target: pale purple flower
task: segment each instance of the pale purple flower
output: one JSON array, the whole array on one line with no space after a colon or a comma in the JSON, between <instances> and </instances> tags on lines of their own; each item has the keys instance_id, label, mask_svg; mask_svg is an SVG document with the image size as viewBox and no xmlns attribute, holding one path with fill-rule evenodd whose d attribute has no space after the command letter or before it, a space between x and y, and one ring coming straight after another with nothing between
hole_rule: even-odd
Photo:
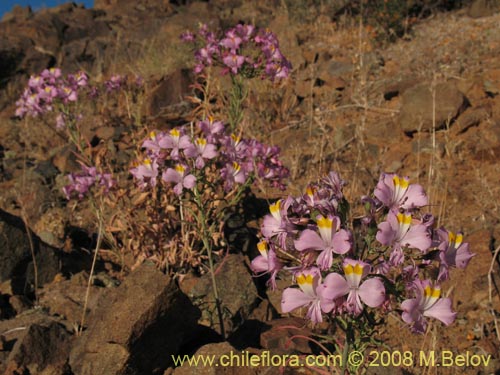
<instances>
[{"instance_id":1,"label":"pale purple flower","mask_svg":"<svg viewBox=\"0 0 500 375\"><path fill-rule=\"evenodd\" d=\"M200 137L195 140L194 144L190 144L184 151L186 157L191 158L196 158L195 163L195 167L199 169L203 168L205 164L204 159L213 159L218 155L217 151L217 147L213 144L207 143L207 139Z\"/></svg>"},{"instance_id":2,"label":"pale purple flower","mask_svg":"<svg viewBox=\"0 0 500 375\"><path fill-rule=\"evenodd\" d=\"M162 179L166 182L172 182L175 184L173 190L177 195L181 195L184 188L188 189L192 189L196 184L196 178L193 174L188 174L187 167L183 165L179 164L174 168L168 168L162 175Z\"/></svg>"},{"instance_id":3,"label":"pale purple flower","mask_svg":"<svg viewBox=\"0 0 500 375\"><path fill-rule=\"evenodd\" d=\"M113 187L115 183L110 173L98 173L96 167L88 167L82 164L81 166L82 172L75 174L69 174L68 179L70 183L62 188L63 192L68 200L70 199L73 192L77 192L80 199L82 199L96 183L103 188L104 193L108 193L110 188Z\"/></svg>"},{"instance_id":4,"label":"pale purple flower","mask_svg":"<svg viewBox=\"0 0 500 375\"><path fill-rule=\"evenodd\" d=\"M149 159L145 159L143 163L136 167L131 169L130 172L139 182L139 187L143 188L149 183L150 187L155 187L157 182L157 178L159 173L158 170L158 164L156 159L152 160L148 158Z\"/></svg>"},{"instance_id":5,"label":"pale purple flower","mask_svg":"<svg viewBox=\"0 0 500 375\"><path fill-rule=\"evenodd\" d=\"M159 155L162 147L160 146L160 142L165 136L166 135L162 132L157 133L156 131L151 131L148 138L147 139L143 141L142 147L146 149L150 154L157 156Z\"/></svg>"},{"instance_id":6,"label":"pale purple flower","mask_svg":"<svg viewBox=\"0 0 500 375\"><path fill-rule=\"evenodd\" d=\"M158 143L159 146L164 149L171 149L170 157L174 160L178 160L180 155L179 154L180 150L188 148L191 144L189 137L186 135L181 134L179 130L174 128L166 135L159 140Z\"/></svg>"},{"instance_id":7,"label":"pale purple flower","mask_svg":"<svg viewBox=\"0 0 500 375\"><path fill-rule=\"evenodd\" d=\"M226 65L233 74L237 74L239 70L245 61L245 57L232 53L227 55L222 59L224 64Z\"/></svg>"},{"instance_id":8,"label":"pale purple flower","mask_svg":"<svg viewBox=\"0 0 500 375\"><path fill-rule=\"evenodd\" d=\"M382 174L376 187L374 193L375 197L379 199L383 204L391 210L399 211L399 209L408 210L428 205L428 199L421 185L415 184L410 184L408 177L401 178L394 174Z\"/></svg>"},{"instance_id":9,"label":"pale purple flower","mask_svg":"<svg viewBox=\"0 0 500 375\"><path fill-rule=\"evenodd\" d=\"M78 96L77 91L76 91L70 87L66 86L59 88L58 93L58 97L65 103L72 102L76 102L78 98Z\"/></svg>"},{"instance_id":10,"label":"pale purple flower","mask_svg":"<svg viewBox=\"0 0 500 375\"><path fill-rule=\"evenodd\" d=\"M392 246L394 250L396 258L393 263L395 265L402 263L403 257L402 248L406 247L415 248L425 253L430 247L432 243L428 227L420 222L414 223L411 214L405 213L400 213L396 214L392 211L390 211L387 216L387 220L379 224L376 239L383 245Z\"/></svg>"},{"instance_id":11,"label":"pale purple flower","mask_svg":"<svg viewBox=\"0 0 500 375\"><path fill-rule=\"evenodd\" d=\"M251 270L259 275L270 274L270 278L268 282L271 286L272 291L276 289L276 277L278 273L283 267L281 263L277 257L276 253L272 246L270 246L266 240L261 240L257 245L257 247L261 255L260 255L253 259L251 263Z\"/></svg>"},{"instance_id":12,"label":"pale purple flower","mask_svg":"<svg viewBox=\"0 0 500 375\"><path fill-rule=\"evenodd\" d=\"M224 124L220 121L215 121L213 117L209 116L207 119L198 123L198 127L202 130L208 142L212 143L221 136L224 131Z\"/></svg>"},{"instance_id":13,"label":"pale purple flower","mask_svg":"<svg viewBox=\"0 0 500 375\"><path fill-rule=\"evenodd\" d=\"M285 313L292 311L300 307L308 307L306 318L310 319L313 323L320 323L323 321L322 314L331 312L335 306L333 299L326 295L325 291L327 291L321 282L321 276L318 270L314 268L308 270L304 270L296 276L297 283L300 289L294 288L288 288L283 291L281 305L282 312Z\"/></svg>"},{"instance_id":14,"label":"pale purple flower","mask_svg":"<svg viewBox=\"0 0 500 375\"><path fill-rule=\"evenodd\" d=\"M338 254L346 254L351 248L352 237L349 231L340 228L341 222L339 217L330 215L326 217L318 214L316 221L318 227L319 235L316 231L309 229L305 229L301 234L299 239L294 242L295 247L298 251L311 250L321 251L317 259L317 264L321 270L327 270L332 266L333 260L333 253Z\"/></svg>"},{"instance_id":15,"label":"pale purple flower","mask_svg":"<svg viewBox=\"0 0 500 375\"><path fill-rule=\"evenodd\" d=\"M185 32L180 35L180 39L184 42L193 42L195 40L195 36L192 32L186 31L188 32Z\"/></svg>"},{"instance_id":16,"label":"pale purple flower","mask_svg":"<svg viewBox=\"0 0 500 375\"><path fill-rule=\"evenodd\" d=\"M450 298L440 298L441 290L437 284L433 286L429 280L421 281L417 279L414 283L414 290L416 294L416 298L412 299L408 299L402 302L401 307L403 311L402 316L403 321L411 325L414 332L420 333L424 333L427 326L425 317L429 317L437 319L447 325L451 324L456 318L456 313L452 311L452 303Z\"/></svg>"},{"instance_id":17,"label":"pale purple flower","mask_svg":"<svg viewBox=\"0 0 500 375\"><path fill-rule=\"evenodd\" d=\"M325 290L324 295L334 299L347 295L345 306L347 311L355 315L359 315L363 310L363 303L372 308L379 307L385 300L385 288L382 282L379 278L375 277L370 278L361 283L361 280L367 276L371 270L371 266L364 262L357 260L349 259L345 259L343 265L345 278L337 273L331 273L326 276L323 286Z\"/></svg>"},{"instance_id":18,"label":"pale purple flower","mask_svg":"<svg viewBox=\"0 0 500 375\"><path fill-rule=\"evenodd\" d=\"M252 37L255 30L255 26L248 24L250 25L248 25L239 24L235 26L235 30L237 34L241 37L243 42L248 42L251 38Z\"/></svg>"},{"instance_id":19,"label":"pale purple flower","mask_svg":"<svg viewBox=\"0 0 500 375\"><path fill-rule=\"evenodd\" d=\"M221 175L224 180L224 185L226 192L232 189L235 183L238 184L243 184L246 182L247 176L244 170L238 162L234 161L231 163L227 163L221 170Z\"/></svg>"},{"instance_id":20,"label":"pale purple flower","mask_svg":"<svg viewBox=\"0 0 500 375\"><path fill-rule=\"evenodd\" d=\"M236 51L240 46L242 42L242 39L237 35L235 30L231 29L226 32L226 37L220 41L220 45L230 50L232 54L236 54Z\"/></svg>"},{"instance_id":21,"label":"pale purple flower","mask_svg":"<svg viewBox=\"0 0 500 375\"><path fill-rule=\"evenodd\" d=\"M286 199L281 199L277 201L269 206L270 214L265 216L261 228L261 232L268 240L276 236L280 247L286 248L286 240L288 233L293 231L293 225L289 221L287 216L288 210L294 200L291 196Z\"/></svg>"},{"instance_id":22,"label":"pale purple flower","mask_svg":"<svg viewBox=\"0 0 500 375\"><path fill-rule=\"evenodd\" d=\"M105 83L104 84L108 93L114 91L119 90L125 79L125 78L120 75L112 75L109 80L105 81Z\"/></svg>"},{"instance_id":23,"label":"pale purple flower","mask_svg":"<svg viewBox=\"0 0 500 375\"><path fill-rule=\"evenodd\" d=\"M443 228L441 228L436 231L440 240L439 249L439 254L440 266L439 270L438 281L443 281L448 279L449 275L449 268L454 267L463 269L466 268L470 260L475 254L470 252L468 243L463 243L463 233L454 233Z\"/></svg>"},{"instance_id":24,"label":"pale purple flower","mask_svg":"<svg viewBox=\"0 0 500 375\"><path fill-rule=\"evenodd\" d=\"M55 84L60 77L61 79L62 74L61 69L57 68L49 68L51 69L46 69L41 73L41 77L45 79L49 84Z\"/></svg>"}]
</instances>

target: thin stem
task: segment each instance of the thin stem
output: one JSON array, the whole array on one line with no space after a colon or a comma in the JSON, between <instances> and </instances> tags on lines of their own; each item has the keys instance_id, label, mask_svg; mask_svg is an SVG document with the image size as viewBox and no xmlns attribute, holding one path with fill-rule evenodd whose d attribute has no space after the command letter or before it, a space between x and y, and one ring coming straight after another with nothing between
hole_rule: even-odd
<instances>
[{"instance_id":1,"label":"thin stem","mask_svg":"<svg viewBox=\"0 0 500 375\"><path fill-rule=\"evenodd\" d=\"M200 227L201 225L201 234L203 245L207 253L214 298L220 326L221 330L221 335L224 340L226 339L221 303L219 297L216 279L215 276L215 271L214 264L212 256L212 245L210 233L207 227L207 222L205 212L205 208L202 202L201 197L198 190L196 186L193 188L194 198L199 210L199 215L196 215L197 220Z\"/></svg>"},{"instance_id":2,"label":"thin stem","mask_svg":"<svg viewBox=\"0 0 500 375\"><path fill-rule=\"evenodd\" d=\"M85 321L86 311L88 303L90 293L90 289L92 284L92 280L95 269L95 267L103 236L103 222L102 217L99 211L96 211L96 215L98 220L98 235L92 263L86 291L80 326L78 335L82 334Z\"/></svg>"}]
</instances>

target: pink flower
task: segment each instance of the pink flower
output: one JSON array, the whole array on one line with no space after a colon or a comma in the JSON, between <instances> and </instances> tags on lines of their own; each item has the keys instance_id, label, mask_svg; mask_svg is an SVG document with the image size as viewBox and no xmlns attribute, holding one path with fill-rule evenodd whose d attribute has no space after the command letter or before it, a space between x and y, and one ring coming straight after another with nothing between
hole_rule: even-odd
<instances>
[{"instance_id":1,"label":"pink flower","mask_svg":"<svg viewBox=\"0 0 500 375\"><path fill-rule=\"evenodd\" d=\"M420 223L414 223L410 214L404 213L395 214L392 210L387 214L387 221L383 222L378 225L378 230L376 238L382 245L393 246L394 251L397 259L392 262L395 265L401 264L403 260L402 248L405 247L416 248L425 253L430 247L432 243L430 236L428 227L424 224Z\"/></svg>"},{"instance_id":2,"label":"pink flower","mask_svg":"<svg viewBox=\"0 0 500 375\"><path fill-rule=\"evenodd\" d=\"M213 144L209 144L205 138L199 137L201 138L197 138L194 144L190 144L185 150L186 157L192 158L196 158L195 164L196 168L200 169L204 167L205 163L204 159L214 159L217 155L217 147Z\"/></svg>"},{"instance_id":3,"label":"pink flower","mask_svg":"<svg viewBox=\"0 0 500 375\"><path fill-rule=\"evenodd\" d=\"M156 160L146 159L143 163L137 167L130 170L130 172L135 178L139 180L139 187L144 188L147 184L144 179L148 179L150 187L155 187L157 182L158 170L158 164Z\"/></svg>"},{"instance_id":4,"label":"pink flower","mask_svg":"<svg viewBox=\"0 0 500 375\"><path fill-rule=\"evenodd\" d=\"M321 215L317 215L317 224L319 233L310 229L305 229L302 233L299 239L294 242L295 247L298 251L311 250L316 250L321 251L317 259L317 264L322 270L326 270L330 268L333 262L333 253L340 254L346 254L351 248L351 233L344 229L340 229L340 218L330 215L326 218Z\"/></svg>"},{"instance_id":5,"label":"pink flower","mask_svg":"<svg viewBox=\"0 0 500 375\"><path fill-rule=\"evenodd\" d=\"M242 42L242 40L236 33L234 29L233 29L226 31L226 37L220 41L220 45L226 48L231 50L231 53L235 54L237 49L239 48Z\"/></svg>"},{"instance_id":6,"label":"pink flower","mask_svg":"<svg viewBox=\"0 0 500 375\"><path fill-rule=\"evenodd\" d=\"M158 156L160 152L162 147L160 146L160 142L165 136L164 132L156 133L155 131L151 131L148 139L144 140L142 147L149 151L153 154Z\"/></svg>"},{"instance_id":7,"label":"pink flower","mask_svg":"<svg viewBox=\"0 0 500 375\"><path fill-rule=\"evenodd\" d=\"M252 271L261 275L269 273L271 275L269 281L272 290L276 290L276 277L278 273L283 267L281 263L277 257L276 253L271 247L270 249L267 240L262 240L256 245L261 255L257 256L251 263L251 267Z\"/></svg>"},{"instance_id":8,"label":"pink flower","mask_svg":"<svg viewBox=\"0 0 500 375\"><path fill-rule=\"evenodd\" d=\"M385 287L379 278L374 277L368 279L361 283L361 280L369 274L371 266L364 262L345 258L343 267L345 278L336 273L329 274L325 279L323 286L326 290L324 294L334 299L347 295L346 308L348 312L358 315L362 312L363 308L362 302L370 307L374 308L380 306L385 301Z\"/></svg>"},{"instance_id":9,"label":"pink flower","mask_svg":"<svg viewBox=\"0 0 500 375\"><path fill-rule=\"evenodd\" d=\"M229 54L223 58L223 62L230 70L233 74L237 74L238 73L238 69L242 66L245 61L245 57L233 53Z\"/></svg>"},{"instance_id":10,"label":"pink flower","mask_svg":"<svg viewBox=\"0 0 500 375\"><path fill-rule=\"evenodd\" d=\"M448 279L450 266L463 269L466 268L471 258L475 255L470 252L468 243L463 243L463 237L462 233L455 234L443 228L439 228L436 232L441 241L439 248L439 254L440 266L439 270L438 281L443 281Z\"/></svg>"},{"instance_id":11,"label":"pink flower","mask_svg":"<svg viewBox=\"0 0 500 375\"><path fill-rule=\"evenodd\" d=\"M247 176L244 170L238 162L234 161L231 163L227 163L225 167L221 171L221 175L224 180L224 185L226 192L232 189L235 183L239 184L243 184L246 182Z\"/></svg>"},{"instance_id":12,"label":"pink flower","mask_svg":"<svg viewBox=\"0 0 500 375\"><path fill-rule=\"evenodd\" d=\"M421 281L417 279L414 283L416 295L415 299L408 299L402 302L401 307L403 311L402 316L403 321L412 325L412 331L420 333L424 333L427 325L425 317L429 317L437 319L447 325L451 324L455 320L456 314L451 308L451 300L448 298L440 298L441 290L437 284L433 288L430 280Z\"/></svg>"},{"instance_id":13,"label":"pink flower","mask_svg":"<svg viewBox=\"0 0 500 375\"><path fill-rule=\"evenodd\" d=\"M224 124L220 121L214 121L214 118L210 115L206 120L199 122L198 126L203 132L205 136L209 142L213 142L223 133L224 129Z\"/></svg>"},{"instance_id":14,"label":"pink flower","mask_svg":"<svg viewBox=\"0 0 500 375\"><path fill-rule=\"evenodd\" d=\"M178 129L171 129L169 134L165 136L158 141L158 145L162 148L167 149L172 149L170 156L174 160L179 160L179 153L181 149L185 149L191 145L190 138L186 135L182 135Z\"/></svg>"},{"instance_id":15,"label":"pink flower","mask_svg":"<svg viewBox=\"0 0 500 375\"><path fill-rule=\"evenodd\" d=\"M335 306L333 299L328 297L325 292L326 290L321 281L321 276L318 269L313 268L308 270L304 270L299 273L296 278L297 283L300 289L294 288L288 288L283 291L281 306L282 312L286 313L301 307L308 307L308 311L306 317L314 323L320 323L323 321L322 316L322 312L327 313L331 312Z\"/></svg>"},{"instance_id":16,"label":"pink flower","mask_svg":"<svg viewBox=\"0 0 500 375\"><path fill-rule=\"evenodd\" d=\"M178 164L175 169L169 168L162 174L162 179L166 182L173 182L175 185L173 189L177 195L181 195L184 188L191 189L195 186L196 182L196 177L191 174L187 174L187 170L185 166Z\"/></svg>"},{"instance_id":17,"label":"pink flower","mask_svg":"<svg viewBox=\"0 0 500 375\"><path fill-rule=\"evenodd\" d=\"M428 205L428 199L422 187L417 184L409 184L409 180L407 177L401 178L394 174L382 174L378 183L375 189L374 194L383 204L391 210L397 211L401 208L404 210L409 210Z\"/></svg>"}]
</instances>

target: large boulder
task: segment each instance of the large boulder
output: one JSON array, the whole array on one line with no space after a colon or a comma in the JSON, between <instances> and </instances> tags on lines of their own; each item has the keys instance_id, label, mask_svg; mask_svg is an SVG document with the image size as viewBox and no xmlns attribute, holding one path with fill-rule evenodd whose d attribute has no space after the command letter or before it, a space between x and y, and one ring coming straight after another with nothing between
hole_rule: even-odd
<instances>
[{"instance_id":1,"label":"large boulder","mask_svg":"<svg viewBox=\"0 0 500 375\"><path fill-rule=\"evenodd\" d=\"M13 294L28 294L32 292L31 286L35 284L31 246L24 223L21 219L0 209L0 283L10 279ZM32 234L32 243L37 262L37 282L39 286L52 281L59 270L59 263L57 250L45 244L37 237Z\"/></svg>"},{"instance_id":2,"label":"large boulder","mask_svg":"<svg viewBox=\"0 0 500 375\"><path fill-rule=\"evenodd\" d=\"M468 102L466 98L457 88L454 83L449 82L445 83L440 83L434 86L427 83L421 84L405 91L402 97L402 101L399 119L404 132L409 133L420 131L431 131L433 127L437 130L452 124L455 118L467 108Z\"/></svg>"},{"instance_id":3,"label":"large boulder","mask_svg":"<svg viewBox=\"0 0 500 375\"><path fill-rule=\"evenodd\" d=\"M190 339L196 329L199 312L171 279L158 270L153 264L146 263L130 274L118 288L108 290L102 294L93 313L87 317L88 328L75 344L70 354L70 365L74 375L99 374L117 375L128 374L151 374L170 365L172 360L171 356L177 354L181 346Z\"/></svg>"}]
</instances>

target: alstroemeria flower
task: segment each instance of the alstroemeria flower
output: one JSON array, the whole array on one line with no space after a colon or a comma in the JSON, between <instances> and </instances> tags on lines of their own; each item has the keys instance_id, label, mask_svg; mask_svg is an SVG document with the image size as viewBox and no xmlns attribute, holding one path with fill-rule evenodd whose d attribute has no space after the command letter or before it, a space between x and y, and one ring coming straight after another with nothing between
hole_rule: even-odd
<instances>
[{"instance_id":1,"label":"alstroemeria flower","mask_svg":"<svg viewBox=\"0 0 500 375\"><path fill-rule=\"evenodd\" d=\"M144 140L142 147L149 151L151 154L155 155L159 155L160 152L162 147L160 146L160 142L165 136L166 135L162 132L158 133L155 131L151 131L148 139Z\"/></svg>"},{"instance_id":2,"label":"alstroemeria flower","mask_svg":"<svg viewBox=\"0 0 500 375\"><path fill-rule=\"evenodd\" d=\"M284 249L286 248L286 239L289 232L293 230L293 225L289 221L287 217L289 208L293 201L293 197L289 197L286 199L281 199L277 201L269 206L270 214L265 216L261 228L261 233L268 239L276 237L280 247Z\"/></svg>"},{"instance_id":3,"label":"alstroemeria flower","mask_svg":"<svg viewBox=\"0 0 500 375\"><path fill-rule=\"evenodd\" d=\"M340 254L346 254L351 248L351 235L349 231L340 228L341 223L340 218L331 215L325 218L321 215L317 215L317 224L319 233L310 229L305 229L301 234L299 239L294 242L295 247L298 251L311 250L316 250L321 251L317 259L317 264L321 270L325 270L330 268L333 262L333 253Z\"/></svg>"},{"instance_id":4,"label":"alstroemeria flower","mask_svg":"<svg viewBox=\"0 0 500 375\"><path fill-rule=\"evenodd\" d=\"M226 37L220 41L220 45L226 48L231 50L231 53L235 54L237 49L239 48L242 42L242 40L236 33L234 29L226 31Z\"/></svg>"},{"instance_id":5,"label":"alstroemeria flower","mask_svg":"<svg viewBox=\"0 0 500 375\"><path fill-rule=\"evenodd\" d=\"M390 211L387 216L387 221L383 222L378 225L378 230L376 238L382 245L393 246L394 253L398 255L393 257L393 264L397 265L403 262L403 257L402 248L405 247L415 248L425 253L430 247L432 243L428 228L425 224L419 223L414 223L411 214L405 213L400 213L396 214L392 211Z\"/></svg>"},{"instance_id":6,"label":"alstroemeria flower","mask_svg":"<svg viewBox=\"0 0 500 375\"><path fill-rule=\"evenodd\" d=\"M158 141L159 146L164 149L172 149L170 156L174 160L179 160L179 152L181 149L185 149L191 145L190 138L186 135L182 135L180 131L174 128L170 130L170 132Z\"/></svg>"},{"instance_id":7,"label":"alstroemeria flower","mask_svg":"<svg viewBox=\"0 0 500 375\"><path fill-rule=\"evenodd\" d=\"M268 282L271 286L272 291L276 289L276 277L278 273L283 267L281 263L277 257L276 253L266 240L262 240L256 245L261 255L257 256L251 263L251 270L259 275L270 274L270 278Z\"/></svg>"},{"instance_id":8,"label":"alstroemeria flower","mask_svg":"<svg viewBox=\"0 0 500 375\"><path fill-rule=\"evenodd\" d=\"M211 159L217 156L217 147L213 144L207 143L207 139L201 137L196 139L194 143L187 147L184 152L186 157L192 158L196 158L195 163L196 168L200 169L204 167L205 163L204 159Z\"/></svg>"},{"instance_id":9,"label":"alstroemeria flower","mask_svg":"<svg viewBox=\"0 0 500 375\"><path fill-rule=\"evenodd\" d=\"M130 172L135 178L139 180L139 186L143 189L147 184L146 179L148 180L151 187L155 187L157 182L158 170L158 164L156 159L151 160L149 158L144 160L143 164L131 169Z\"/></svg>"},{"instance_id":10,"label":"alstroemeria flower","mask_svg":"<svg viewBox=\"0 0 500 375\"><path fill-rule=\"evenodd\" d=\"M301 307L308 307L306 318L310 319L313 323L320 323L323 321L322 316L322 312L327 313L331 312L335 306L333 299L326 295L325 291L327 290L321 283L321 276L318 269L313 268L308 270L304 270L296 276L297 283L300 289L294 288L288 288L283 291L281 305L282 312L286 313Z\"/></svg>"},{"instance_id":11,"label":"alstroemeria flower","mask_svg":"<svg viewBox=\"0 0 500 375\"><path fill-rule=\"evenodd\" d=\"M224 131L224 124L220 121L214 121L214 118L212 116L208 116L208 119L198 123L198 127L202 130L208 142L212 143L221 136Z\"/></svg>"},{"instance_id":12,"label":"alstroemeria flower","mask_svg":"<svg viewBox=\"0 0 500 375\"><path fill-rule=\"evenodd\" d=\"M448 279L449 275L449 268L454 267L464 269L468 264L471 258L475 255L470 252L468 243L463 243L463 233L458 233L456 234L443 228L441 228L436 231L438 236L441 241L439 245L439 254L440 266L439 270L438 281L443 281Z\"/></svg>"},{"instance_id":13,"label":"alstroemeria flower","mask_svg":"<svg viewBox=\"0 0 500 375\"><path fill-rule=\"evenodd\" d=\"M398 211L400 208L404 210L409 210L428 205L428 199L421 185L415 184L410 184L408 177L401 178L394 174L382 174L374 192L375 197L379 199L383 204L391 210Z\"/></svg>"},{"instance_id":14,"label":"alstroemeria flower","mask_svg":"<svg viewBox=\"0 0 500 375\"><path fill-rule=\"evenodd\" d=\"M184 188L188 189L192 189L196 183L196 178L193 174L188 174L187 169L184 165L178 164L175 169L169 168L162 174L162 179L166 182L171 182L175 183L173 190L177 195L181 195Z\"/></svg>"},{"instance_id":15,"label":"alstroemeria flower","mask_svg":"<svg viewBox=\"0 0 500 375\"><path fill-rule=\"evenodd\" d=\"M245 61L245 57L232 53L222 58L223 63L229 68L229 69L233 74L237 74L238 73L238 69L242 66Z\"/></svg>"},{"instance_id":16,"label":"alstroemeria flower","mask_svg":"<svg viewBox=\"0 0 500 375\"><path fill-rule=\"evenodd\" d=\"M345 278L337 273L332 273L326 276L323 287L327 296L334 299L347 295L346 306L347 311L356 315L360 314L363 310L363 306L362 302L368 306L374 308L379 306L385 301L385 288L381 280L376 277L370 278L361 283L361 280L367 276L370 272L371 266L364 262L345 258L343 266Z\"/></svg>"},{"instance_id":17,"label":"alstroemeria flower","mask_svg":"<svg viewBox=\"0 0 500 375\"><path fill-rule=\"evenodd\" d=\"M228 163L221 171L221 175L225 182L225 190L227 191L231 190L235 183L241 184L245 183L247 176L245 172L239 163L235 161L231 162L233 163Z\"/></svg>"},{"instance_id":18,"label":"alstroemeria flower","mask_svg":"<svg viewBox=\"0 0 500 375\"><path fill-rule=\"evenodd\" d=\"M447 325L451 324L455 319L456 313L452 311L450 298L440 298L441 290L438 285L433 286L429 280L421 281L416 279L414 283L416 294L416 298L412 299L408 299L402 302L401 307L403 311L402 318L405 322L412 325L412 331L420 333L424 333L427 325L425 317L429 317L437 319Z\"/></svg>"}]
</instances>

